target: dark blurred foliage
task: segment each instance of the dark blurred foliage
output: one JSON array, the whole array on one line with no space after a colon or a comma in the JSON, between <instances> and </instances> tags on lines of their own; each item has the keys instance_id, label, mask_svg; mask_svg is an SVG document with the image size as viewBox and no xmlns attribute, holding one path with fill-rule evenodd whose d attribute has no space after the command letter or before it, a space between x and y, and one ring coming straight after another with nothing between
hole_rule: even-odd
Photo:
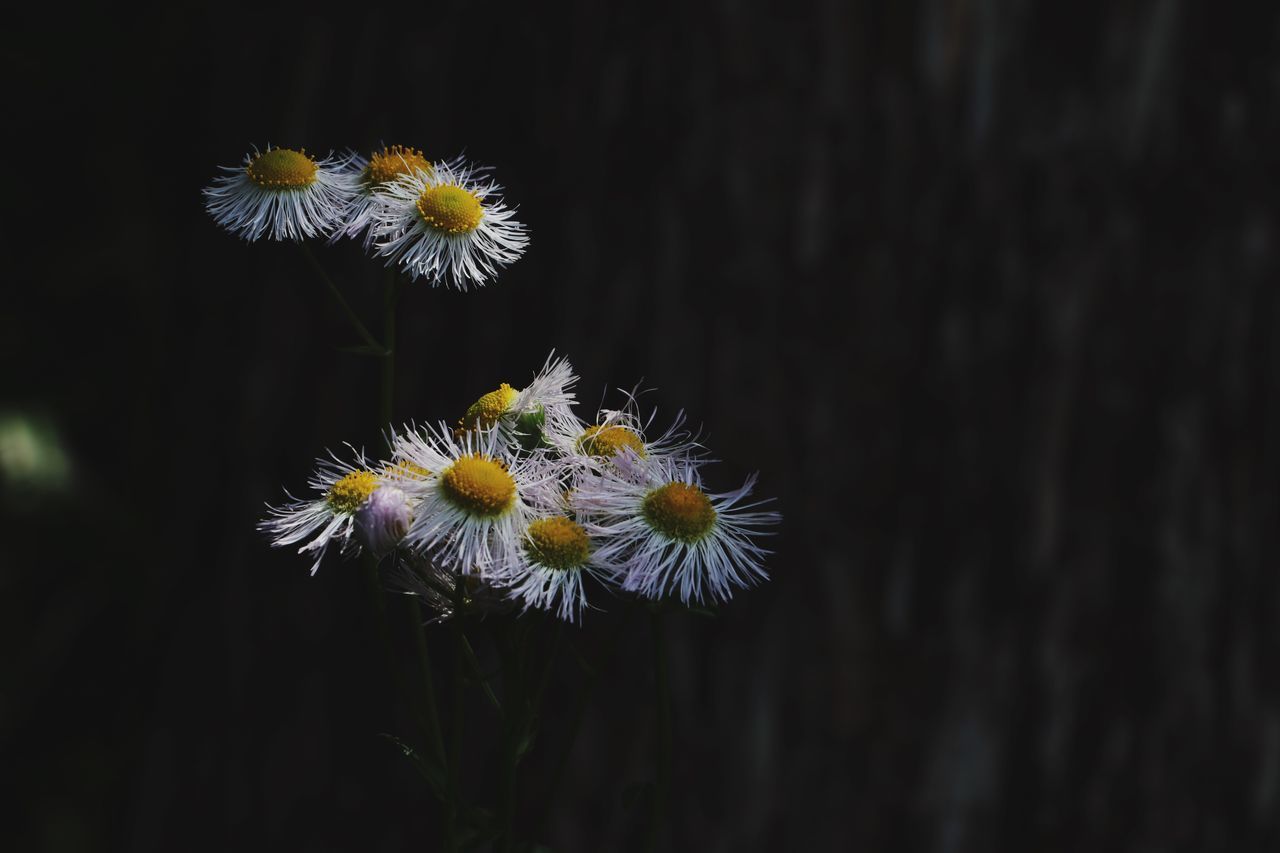
<instances>
[{"instance_id":1,"label":"dark blurred foliage","mask_svg":"<svg viewBox=\"0 0 1280 853\"><path fill-rule=\"evenodd\" d=\"M29 9L4 40L6 264L0 408L9 428L0 568L0 763L15 850L432 850L439 818L408 765L378 732L411 733L390 693L355 567L333 562L309 579L305 560L268 548L253 524L327 445L378 442L376 363L336 351L355 340L291 245L237 243L204 215L199 189L256 143L331 149L396 141L492 164L533 233L532 250L495 285L469 295L412 286L402 301L397 418L454 418L481 391L527 378L553 347L574 359L585 401L644 377L663 418L685 407L723 460L711 484L728 488L754 468L785 516L769 585L738 597L714 619L671 618L676 748L669 850L1258 851L1280 848L1280 581L1277 577L1277 168L1280 155L1280 13L1174 0L1067 4L990 0L646 5L630 12L606 3L350 7L340 17L293 9ZM567 638L591 657L622 632L554 803L539 796L574 703L574 667L557 669L519 824L560 851L635 850L644 818L630 796L653 775L649 638L644 620L610 600ZM376 317L375 265L349 244L319 251L363 314ZM469 787L478 796L492 787L482 735L497 725L479 698L471 709ZM62 443L66 479L18 470L41 440Z\"/></svg>"}]
</instances>

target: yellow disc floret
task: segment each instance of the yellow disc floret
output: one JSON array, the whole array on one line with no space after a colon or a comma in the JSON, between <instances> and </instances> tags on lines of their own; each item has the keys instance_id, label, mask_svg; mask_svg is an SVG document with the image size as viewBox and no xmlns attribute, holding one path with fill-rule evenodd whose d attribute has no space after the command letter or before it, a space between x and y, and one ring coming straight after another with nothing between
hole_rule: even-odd
<instances>
[{"instance_id":1,"label":"yellow disc floret","mask_svg":"<svg viewBox=\"0 0 1280 853\"><path fill-rule=\"evenodd\" d=\"M317 163L302 151L282 148L275 148L257 155L245 169L250 180L262 187L273 189L294 189L308 186L315 181L317 172Z\"/></svg>"},{"instance_id":2,"label":"yellow disc floret","mask_svg":"<svg viewBox=\"0 0 1280 853\"><path fill-rule=\"evenodd\" d=\"M354 513L359 509L379 485L377 476L372 471L358 470L350 472L334 483L327 494L326 499L331 509L340 513Z\"/></svg>"},{"instance_id":3,"label":"yellow disc floret","mask_svg":"<svg viewBox=\"0 0 1280 853\"><path fill-rule=\"evenodd\" d=\"M502 383L499 388L482 396L468 408L461 421L461 428L469 430L491 428L510 407L519 393L507 383Z\"/></svg>"},{"instance_id":4,"label":"yellow disc floret","mask_svg":"<svg viewBox=\"0 0 1280 853\"><path fill-rule=\"evenodd\" d=\"M687 543L697 542L709 533L716 521L716 512L706 494L696 486L680 482L672 482L651 491L644 498L642 508L644 517L651 527L668 538Z\"/></svg>"},{"instance_id":5,"label":"yellow disc floret","mask_svg":"<svg viewBox=\"0 0 1280 853\"><path fill-rule=\"evenodd\" d=\"M430 175L434 173L430 163L421 151L398 145L392 145L371 154L364 176L367 182L377 184L387 183L402 175L417 171L423 171Z\"/></svg>"},{"instance_id":6,"label":"yellow disc floret","mask_svg":"<svg viewBox=\"0 0 1280 853\"><path fill-rule=\"evenodd\" d=\"M383 471L386 476L399 480L425 480L431 476L431 471L422 466L410 461L400 461L385 465Z\"/></svg>"},{"instance_id":7,"label":"yellow disc floret","mask_svg":"<svg viewBox=\"0 0 1280 853\"><path fill-rule=\"evenodd\" d=\"M441 477L442 492L453 504L471 515L486 518L502 515L515 503L516 485L512 477L500 463L488 457L472 454L460 458L444 471Z\"/></svg>"},{"instance_id":8,"label":"yellow disc floret","mask_svg":"<svg viewBox=\"0 0 1280 853\"><path fill-rule=\"evenodd\" d=\"M563 517L550 517L538 519L530 523L526 535L525 549L532 560L542 566L553 569L566 570L578 568L586 563L590 555L590 541L583 527L570 519Z\"/></svg>"},{"instance_id":9,"label":"yellow disc floret","mask_svg":"<svg viewBox=\"0 0 1280 853\"><path fill-rule=\"evenodd\" d=\"M449 234L469 233L478 227L483 215L481 202L475 194L457 185L445 184L426 188L417 199L416 206L422 221L432 229Z\"/></svg>"},{"instance_id":10,"label":"yellow disc floret","mask_svg":"<svg viewBox=\"0 0 1280 853\"><path fill-rule=\"evenodd\" d=\"M637 433L626 427L615 425L598 425L587 428L578 439L577 446L580 451L596 458L609 459L624 448L628 448L641 457L645 456L644 443Z\"/></svg>"}]
</instances>

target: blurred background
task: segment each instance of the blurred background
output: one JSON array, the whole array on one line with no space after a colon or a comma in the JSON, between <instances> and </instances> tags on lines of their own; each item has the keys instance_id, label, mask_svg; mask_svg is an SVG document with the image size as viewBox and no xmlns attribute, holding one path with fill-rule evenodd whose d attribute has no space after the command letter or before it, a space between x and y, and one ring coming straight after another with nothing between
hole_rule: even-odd
<instances>
[{"instance_id":1,"label":"blurred background","mask_svg":"<svg viewBox=\"0 0 1280 853\"><path fill-rule=\"evenodd\" d=\"M337 351L357 341L293 245L238 242L205 215L199 190L256 144L343 150L396 142L490 164L533 235L528 255L478 293L408 286L402 296L396 419L455 419L480 392L528 379L553 348L573 359L584 403L643 378L662 422L683 407L721 459L710 484L729 489L753 470L784 516L768 585L737 597L716 616L669 619L675 750L671 820L659 850L1256 851L1280 849L1280 580L1277 570L1278 238L1280 12L1248 16L1181 0L1043 5L1023 0L810 3L693 4L352 7L332 18L314 9L27 10L2 49L8 142L0 398L0 772L14 816L2 823L6 850L432 850L440 817L408 764L378 732L410 733L404 708L394 703L356 566L333 561L309 578L305 559L270 547L254 528L266 503L302 486L314 457L343 441L377 447L378 363ZM536 796L568 729L576 694L573 666L557 669L517 823L556 851L638 850L646 817L635 795L654 774L648 625L606 599L568 639L590 658L619 636L552 804ZM348 244L315 249L361 315L377 320L379 266ZM497 723L476 696L468 784L477 800L494 786L479 736Z\"/></svg>"}]
</instances>

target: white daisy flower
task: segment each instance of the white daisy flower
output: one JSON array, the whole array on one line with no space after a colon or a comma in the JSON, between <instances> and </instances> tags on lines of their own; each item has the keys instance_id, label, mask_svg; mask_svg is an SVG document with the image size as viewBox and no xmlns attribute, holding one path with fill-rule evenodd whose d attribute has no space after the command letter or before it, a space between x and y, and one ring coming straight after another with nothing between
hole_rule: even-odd
<instances>
[{"instance_id":1,"label":"white daisy flower","mask_svg":"<svg viewBox=\"0 0 1280 853\"><path fill-rule=\"evenodd\" d=\"M220 226L250 242L264 236L274 240L298 240L326 234L339 225L356 190L356 181L346 168L346 159L331 157L316 159L301 150L268 147L266 151L247 154L241 167L221 167L226 173L215 178L212 185L204 189L206 208Z\"/></svg>"},{"instance_id":2,"label":"white daisy flower","mask_svg":"<svg viewBox=\"0 0 1280 853\"><path fill-rule=\"evenodd\" d=\"M575 398L572 388L578 380L567 358L554 359L554 351L547 359L543 367L523 390L517 390L504 381L498 388L483 395L467 409L459 423L459 430L485 430L498 427L507 443L529 450L545 445L544 435L567 433L578 422L572 411Z\"/></svg>"},{"instance_id":3,"label":"white daisy flower","mask_svg":"<svg viewBox=\"0 0 1280 853\"><path fill-rule=\"evenodd\" d=\"M374 214L377 207L376 193L401 176L415 171L432 172L434 168L422 151L399 145L390 145L372 153L368 158L351 153L346 168L354 183L355 190L341 223L333 232L329 242L335 242L342 238L361 238L365 250L373 243L372 226L375 220ZM460 157L453 165L461 165Z\"/></svg>"},{"instance_id":4,"label":"white daisy flower","mask_svg":"<svg viewBox=\"0 0 1280 853\"><path fill-rule=\"evenodd\" d=\"M407 484L407 491L416 501L413 521L404 542L409 548L421 550L437 562L460 573L494 577L506 576L518 560L521 534L533 516L532 506L546 503L548 490L554 488L556 473L543 454L513 455L496 430L463 432L456 435L443 426L398 435L395 441L397 457L436 474Z\"/></svg>"},{"instance_id":5,"label":"white daisy flower","mask_svg":"<svg viewBox=\"0 0 1280 853\"><path fill-rule=\"evenodd\" d=\"M531 606L555 612L558 617L569 622L576 622L587 601L583 581L584 574L594 576L603 583L614 581L616 567L601 559L599 547L582 524L566 515L547 515L533 519L525 530L520 547L521 560L510 577L502 579L511 597L522 600L526 610Z\"/></svg>"},{"instance_id":6,"label":"white daisy flower","mask_svg":"<svg viewBox=\"0 0 1280 853\"><path fill-rule=\"evenodd\" d=\"M525 226L512 218L514 212L501 201L501 187L481 175L483 169L457 161L434 163L431 172L416 170L403 174L376 193L372 234L377 252L402 265L412 278L428 277L434 285L444 283L465 291L470 285L481 286L497 275L498 269L521 257L528 242Z\"/></svg>"},{"instance_id":7,"label":"white daisy flower","mask_svg":"<svg viewBox=\"0 0 1280 853\"><path fill-rule=\"evenodd\" d=\"M620 454L632 453L640 458L665 457L707 460L698 436L685 429L685 416L683 411L678 412L670 425L660 434L650 437L657 414L656 408L645 418L640 417L638 401L639 388L623 392L627 401L620 410L600 408L592 423L585 423L570 411L567 416L550 423L545 431L546 441L576 467L594 470L613 463Z\"/></svg>"},{"instance_id":8,"label":"white daisy flower","mask_svg":"<svg viewBox=\"0 0 1280 853\"><path fill-rule=\"evenodd\" d=\"M587 517L586 529L604 542L597 555L604 562L623 566L622 588L656 600L669 592L677 593L682 603L727 601L735 588L746 588L768 578L762 563L767 551L755 543L753 537L766 535L765 527L778 523L780 516L774 512L750 511L761 503L739 505L752 491L756 478L753 474L739 490L717 495L704 490L696 461L661 455L644 459L628 450L615 457L615 463L579 480L571 501Z\"/></svg>"},{"instance_id":9,"label":"white daisy flower","mask_svg":"<svg viewBox=\"0 0 1280 853\"><path fill-rule=\"evenodd\" d=\"M352 538L358 515L385 479L373 470L362 452L351 449L355 457L354 465L343 462L335 455L317 460L317 467L308 484L319 496L311 499L298 499L286 492L290 502L280 508L268 506L269 517L260 522L259 529L271 536L273 547L284 547L304 542L298 553L316 552L311 574L315 574L331 542L337 541L344 554L359 550Z\"/></svg>"}]
</instances>

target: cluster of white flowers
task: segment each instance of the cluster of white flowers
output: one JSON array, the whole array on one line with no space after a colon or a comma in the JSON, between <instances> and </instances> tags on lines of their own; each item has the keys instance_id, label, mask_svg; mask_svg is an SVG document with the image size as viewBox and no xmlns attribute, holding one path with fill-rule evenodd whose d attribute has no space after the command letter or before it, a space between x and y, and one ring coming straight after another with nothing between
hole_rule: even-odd
<instances>
[{"instance_id":1,"label":"cluster of white flowers","mask_svg":"<svg viewBox=\"0 0 1280 853\"><path fill-rule=\"evenodd\" d=\"M407 427L394 435L389 459L374 463L352 447L350 460L322 459L310 483L316 497L275 508L261 526L279 547L302 543L299 552L315 554L313 574L331 543L349 555L368 551L379 557L396 556L423 585L417 590L440 610L449 610L449 591L423 581L424 576L465 591L468 600L506 601L552 611L564 620L575 621L586 603L588 576L608 588L656 600L673 594L685 603L717 603L767 577L762 563L767 552L756 542L779 517L746 501L756 478L725 494L706 491L701 472L710 462L696 436L682 430L682 417L660 435L648 435L653 418L641 419L634 391L619 410L600 409L588 423L574 411L576 377L567 359L551 357L524 390L504 383L471 405L456 426Z\"/></svg>"},{"instance_id":2,"label":"cluster of white flowers","mask_svg":"<svg viewBox=\"0 0 1280 853\"><path fill-rule=\"evenodd\" d=\"M250 242L262 238L297 241L317 237L357 239L389 265L397 264L411 277L466 290L470 286L482 286L522 255L528 243L527 228L513 218L514 211L502 201L502 188L487 177L489 169L458 159L433 162L416 150L392 144L366 157L354 153L316 158L302 150L269 147L246 155L241 165L227 168L204 191L207 209L219 225Z\"/></svg>"}]
</instances>

